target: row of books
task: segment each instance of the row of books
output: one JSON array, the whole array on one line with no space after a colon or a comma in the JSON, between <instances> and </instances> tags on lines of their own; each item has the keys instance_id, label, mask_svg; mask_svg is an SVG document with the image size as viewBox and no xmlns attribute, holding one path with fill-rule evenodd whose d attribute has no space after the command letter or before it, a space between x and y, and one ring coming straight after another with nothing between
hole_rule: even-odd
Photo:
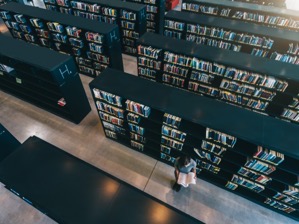
<instances>
[{"instance_id":1,"label":"row of books","mask_svg":"<svg viewBox=\"0 0 299 224\"><path fill-rule=\"evenodd\" d=\"M212 75L206 73L194 71L192 71L190 78L192 80L193 80L205 83L211 84L215 77Z\"/></svg>"},{"instance_id":2,"label":"row of books","mask_svg":"<svg viewBox=\"0 0 299 224\"><path fill-rule=\"evenodd\" d=\"M288 84L287 82L273 77L259 74L231 67L227 67L216 63L212 63L197 59L198 58L193 58L182 55L175 54L167 51L164 55L164 61L193 68L202 71L208 72L219 75L224 75L224 76L235 80L257 85L283 92L287 88ZM164 67L164 70L169 71L169 70L178 75L183 74L184 78L187 74L188 70L183 68L177 69L181 67L171 67L171 64L167 63ZM209 78L205 75L202 75L202 73L194 73L193 71L192 79L195 80L195 77L200 78L207 80ZM265 98L272 98L274 95L266 91L264 94L261 90L256 93L261 95ZM153 66L150 63L149 66Z\"/></svg>"},{"instance_id":3,"label":"row of books","mask_svg":"<svg viewBox=\"0 0 299 224\"><path fill-rule=\"evenodd\" d=\"M158 11L158 7L156 6L147 5L146 10L148 12L153 13L157 13Z\"/></svg>"},{"instance_id":4,"label":"row of books","mask_svg":"<svg viewBox=\"0 0 299 224\"><path fill-rule=\"evenodd\" d=\"M130 112L130 113L127 114L127 120L132 123L139 124L141 120L141 117L138 115Z\"/></svg>"},{"instance_id":5,"label":"row of books","mask_svg":"<svg viewBox=\"0 0 299 224\"><path fill-rule=\"evenodd\" d=\"M165 113L163 117L163 124L166 124L167 125L178 129L182 120L181 118L167 113Z\"/></svg>"},{"instance_id":6,"label":"row of books","mask_svg":"<svg viewBox=\"0 0 299 224\"><path fill-rule=\"evenodd\" d=\"M128 123L129 130L136 133L140 135L144 135L145 130L144 128L134 124L130 123Z\"/></svg>"},{"instance_id":7,"label":"row of books","mask_svg":"<svg viewBox=\"0 0 299 224\"><path fill-rule=\"evenodd\" d=\"M224 76L225 77L244 82L261 86L269 88L278 90L279 91L284 92L288 85L288 82L281 80L271 76L262 75L257 73L241 70L231 67L227 67Z\"/></svg>"},{"instance_id":8,"label":"row of books","mask_svg":"<svg viewBox=\"0 0 299 224\"><path fill-rule=\"evenodd\" d=\"M286 54L281 54L277 52L273 52L270 57L272 59L283 62L294 64L298 65L299 63L299 57L295 56L293 56Z\"/></svg>"},{"instance_id":9,"label":"row of books","mask_svg":"<svg viewBox=\"0 0 299 224\"><path fill-rule=\"evenodd\" d=\"M160 154L160 158L169 162L173 163L174 165L175 161L175 158L170 156L166 154L161 152Z\"/></svg>"},{"instance_id":10,"label":"row of books","mask_svg":"<svg viewBox=\"0 0 299 224\"><path fill-rule=\"evenodd\" d=\"M124 20L122 20L121 23L121 27L127 29L134 30L135 28L135 23L126 21Z\"/></svg>"},{"instance_id":11,"label":"row of books","mask_svg":"<svg viewBox=\"0 0 299 224\"><path fill-rule=\"evenodd\" d=\"M94 77L94 76L98 76L101 72L101 71L96 70L89 67L83 66L84 65L79 65L79 71L85 73L83 74L87 74Z\"/></svg>"},{"instance_id":12,"label":"row of books","mask_svg":"<svg viewBox=\"0 0 299 224\"><path fill-rule=\"evenodd\" d=\"M172 64L166 63L164 65L163 71L174 75L178 75L178 76L186 78L188 74L188 72L189 70L185 68L180 67Z\"/></svg>"},{"instance_id":13,"label":"row of books","mask_svg":"<svg viewBox=\"0 0 299 224\"><path fill-rule=\"evenodd\" d=\"M184 23L170 20L165 20L164 22L164 26L165 28L169 28L181 31L185 30L184 29L185 24Z\"/></svg>"},{"instance_id":14,"label":"row of books","mask_svg":"<svg viewBox=\"0 0 299 224\"><path fill-rule=\"evenodd\" d=\"M197 149L198 148L194 148L194 151L200 158L205 159L206 159L212 163L217 165L221 162L221 158L205 151Z\"/></svg>"},{"instance_id":15,"label":"row of books","mask_svg":"<svg viewBox=\"0 0 299 224\"><path fill-rule=\"evenodd\" d=\"M138 39L139 37L139 33L134 31L126 30L122 30L122 35L126 37L129 37L134 39Z\"/></svg>"},{"instance_id":16,"label":"row of books","mask_svg":"<svg viewBox=\"0 0 299 224\"><path fill-rule=\"evenodd\" d=\"M156 59L158 59L162 50L163 49L160 49L154 48L150 46L146 47L147 46L138 45L138 54L141 55Z\"/></svg>"},{"instance_id":17,"label":"row of books","mask_svg":"<svg viewBox=\"0 0 299 224\"><path fill-rule=\"evenodd\" d=\"M147 20L146 25L148 28L155 28L156 26L156 22L148 21Z\"/></svg>"},{"instance_id":18,"label":"row of books","mask_svg":"<svg viewBox=\"0 0 299 224\"><path fill-rule=\"evenodd\" d=\"M163 74L162 77L162 82L168 83L173 85L179 87L183 88L184 87L185 79L180 78L172 76L173 75Z\"/></svg>"},{"instance_id":19,"label":"row of books","mask_svg":"<svg viewBox=\"0 0 299 224\"><path fill-rule=\"evenodd\" d=\"M124 124L123 120L113 116L105 113L101 111L99 111L99 115L102 120L109 122L113 124L118 125L122 127L123 127L123 122Z\"/></svg>"},{"instance_id":20,"label":"row of books","mask_svg":"<svg viewBox=\"0 0 299 224\"><path fill-rule=\"evenodd\" d=\"M277 93L266 90L262 88L257 88L253 86L246 84L236 82L223 79L220 85L220 88L224 88L224 89L238 93L241 93L250 96L258 97L265 100L272 100L276 94Z\"/></svg>"},{"instance_id":21,"label":"row of books","mask_svg":"<svg viewBox=\"0 0 299 224\"><path fill-rule=\"evenodd\" d=\"M295 209L291 207L281 203L275 200L268 198L264 201L264 203L269 205L273 207L283 211L287 213L290 213L296 210L297 209Z\"/></svg>"},{"instance_id":22,"label":"row of books","mask_svg":"<svg viewBox=\"0 0 299 224\"><path fill-rule=\"evenodd\" d=\"M105 63L105 64L109 65L110 61L110 58L106 56L102 55L92 52L87 51L86 54L88 58L99 62L101 63Z\"/></svg>"},{"instance_id":23,"label":"row of books","mask_svg":"<svg viewBox=\"0 0 299 224\"><path fill-rule=\"evenodd\" d=\"M181 131L179 131L173 128L171 128L165 125L163 125L162 128L162 134L173 138L180 141L184 142L186 138L186 136L187 134Z\"/></svg>"},{"instance_id":24,"label":"row of books","mask_svg":"<svg viewBox=\"0 0 299 224\"><path fill-rule=\"evenodd\" d=\"M145 117L148 117L149 116L151 111L150 107L146 106L136 102L130 100L126 100L125 105L126 103L126 109L130 111L134 112Z\"/></svg>"},{"instance_id":25,"label":"row of books","mask_svg":"<svg viewBox=\"0 0 299 224\"><path fill-rule=\"evenodd\" d=\"M115 132L120 134L125 135L126 131L125 129L116 125L109 123L105 121L101 122L103 123L103 127L106 129L108 129Z\"/></svg>"},{"instance_id":26,"label":"row of books","mask_svg":"<svg viewBox=\"0 0 299 224\"><path fill-rule=\"evenodd\" d=\"M136 13L132 12L122 9L120 11L120 16L122 19L131 20L135 21L136 19Z\"/></svg>"},{"instance_id":27,"label":"row of books","mask_svg":"<svg viewBox=\"0 0 299 224\"><path fill-rule=\"evenodd\" d=\"M144 145L140 143L133 140L131 140L130 143L132 147L137 149L141 151L145 150L144 149Z\"/></svg>"},{"instance_id":28,"label":"row of books","mask_svg":"<svg viewBox=\"0 0 299 224\"><path fill-rule=\"evenodd\" d=\"M183 3L182 6L182 10L184 10L196 12L201 12L205 14L211 14L218 15L226 17L230 17L242 20L251 21L272 25L284 27L297 28L299 28L299 22L295 20L290 17L287 18L287 17L275 15L267 15L262 13L245 11L231 11L231 8L221 8L221 9L216 6L215 7L202 5L193 3ZM233 12L233 14L230 13Z\"/></svg>"},{"instance_id":29,"label":"row of books","mask_svg":"<svg viewBox=\"0 0 299 224\"><path fill-rule=\"evenodd\" d=\"M135 133L130 132L130 138L135 141L141 142L142 143L146 143L146 138L143 136L139 135Z\"/></svg>"},{"instance_id":30,"label":"row of books","mask_svg":"<svg viewBox=\"0 0 299 224\"><path fill-rule=\"evenodd\" d=\"M249 169L242 167L238 170L238 174L239 174L246 177L250 178L250 179L265 185L269 183L272 179L271 178L261 174L253 171Z\"/></svg>"},{"instance_id":31,"label":"row of books","mask_svg":"<svg viewBox=\"0 0 299 224\"><path fill-rule=\"evenodd\" d=\"M254 56L263 57L267 57L269 52L268 50L257 48L253 48L250 54Z\"/></svg>"},{"instance_id":32,"label":"row of books","mask_svg":"<svg viewBox=\"0 0 299 224\"><path fill-rule=\"evenodd\" d=\"M288 185L288 189L284 190L283 193L291 196L297 198L295 199L299 199L299 189L297 187L289 186Z\"/></svg>"},{"instance_id":33,"label":"row of books","mask_svg":"<svg viewBox=\"0 0 299 224\"><path fill-rule=\"evenodd\" d=\"M259 193L265 189L265 187L259 184L253 182L247 179L234 174L231 180L234 183L238 184L251 190L255 192Z\"/></svg>"},{"instance_id":34,"label":"row of books","mask_svg":"<svg viewBox=\"0 0 299 224\"><path fill-rule=\"evenodd\" d=\"M112 17L108 15L101 15L87 12L75 10L74 9L73 14L76 16L81 17L86 19L90 19L95 20L101 22L113 24L117 24L117 22L116 17ZM62 13L71 14L73 13L70 13L69 13L64 10L62 12L61 7L60 10ZM71 10L70 8L69 10Z\"/></svg>"},{"instance_id":35,"label":"row of books","mask_svg":"<svg viewBox=\"0 0 299 224\"><path fill-rule=\"evenodd\" d=\"M233 190L237 189L238 185L229 181L228 180L225 186L227 188L231 190Z\"/></svg>"},{"instance_id":36,"label":"row of books","mask_svg":"<svg viewBox=\"0 0 299 224\"><path fill-rule=\"evenodd\" d=\"M146 76L152 78L156 79L154 78L156 78L156 73L158 73L154 70L148 68L138 67L138 74L141 75Z\"/></svg>"},{"instance_id":37,"label":"row of books","mask_svg":"<svg viewBox=\"0 0 299 224\"><path fill-rule=\"evenodd\" d=\"M218 96L220 92L218 88L214 88L209 86L190 81L188 84L188 90L199 93L211 96L216 97Z\"/></svg>"},{"instance_id":38,"label":"row of books","mask_svg":"<svg viewBox=\"0 0 299 224\"><path fill-rule=\"evenodd\" d=\"M247 161L244 166L246 167L254 170L265 174L268 175L276 170L276 167L265 163L255 159L251 159Z\"/></svg>"},{"instance_id":39,"label":"row of books","mask_svg":"<svg viewBox=\"0 0 299 224\"><path fill-rule=\"evenodd\" d=\"M124 117L124 110L120 109L117 107L115 107L100 101L96 101L96 103L98 110L101 110L106 112L123 119Z\"/></svg>"},{"instance_id":40,"label":"row of books","mask_svg":"<svg viewBox=\"0 0 299 224\"><path fill-rule=\"evenodd\" d=\"M212 143L206 140L202 140L201 148L204 150L206 150L211 152L219 156L221 156L225 153L227 149L225 147L218 145L214 143Z\"/></svg>"},{"instance_id":41,"label":"row of books","mask_svg":"<svg viewBox=\"0 0 299 224\"><path fill-rule=\"evenodd\" d=\"M188 41L194 42L198 44L201 44L210 46L219 48L224 49L230 50L238 52L241 51L242 46L240 45L235 44L220 40L217 40L205 37L189 34L187 34L186 39Z\"/></svg>"},{"instance_id":42,"label":"row of books","mask_svg":"<svg viewBox=\"0 0 299 224\"><path fill-rule=\"evenodd\" d=\"M245 20L254 21L259 23L263 23L277 26L295 28L299 28L299 22L291 18L288 18L280 16L264 15L259 13L239 11L236 11L232 17L233 18L235 18Z\"/></svg>"},{"instance_id":43,"label":"row of books","mask_svg":"<svg viewBox=\"0 0 299 224\"><path fill-rule=\"evenodd\" d=\"M95 69L95 70L102 71L107 68L107 65L96 62L93 61L85 58L79 57L75 57L76 62L80 65L84 65Z\"/></svg>"},{"instance_id":44,"label":"row of books","mask_svg":"<svg viewBox=\"0 0 299 224\"><path fill-rule=\"evenodd\" d=\"M232 136L215 130L210 128L206 128L206 139L211 139L217 142L219 142L232 148L233 148L237 141L237 138Z\"/></svg>"},{"instance_id":45,"label":"row of books","mask_svg":"<svg viewBox=\"0 0 299 224\"><path fill-rule=\"evenodd\" d=\"M219 174L218 173L220 170L220 168L209 163L201 160L200 159L196 159L197 166L202 168L206 170L215 174Z\"/></svg>"},{"instance_id":46,"label":"row of books","mask_svg":"<svg viewBox=\"0 0 299 224\"><path fill-rule=\"evenodd\" d=\"M106 130L105 128L105 132L106 136L114 139L117 139L117 134L116 133L109 130Z\"/></svg>"},{"instance_id":47,"label":"row of books","mask_svg":"<svg viewBox=\"0 0 299 224\"><path fill-rule=\"evenodd\" d=\"M208 14L212 14L217 15L218 11L218 7L204 6L199 4L189 3L182 3L182 8L183 10L187 10L195 12L202 12Z\"/></svg>"},{"instance_id":48,"label":"row of books","mask_svg":"<svg viewBox=\"0 0 299 224\"><path fill-rule=\"evenodd\" d=\"M161 68L161 61L157 61L152 59L150 59L146 57L138 57L138 65L147 66L145 67L153 68L157 70L160 70Z\"/></svg>"},{"instance_id":49,"label":"row of books","mask_svg":"<svg viewBox=\"0 0 299 224\"><path fill-rule=\"evenodd\" d=\"M182 39L182 32L178 32L171 30L164 29L164 36L169 37L170 37L177 39Z\"/></svg>"},{"instance_id":50,"label":"row of books","mask_svg":"<svg viewBox=\"0 0 299 224\"><path fill-rule=\"evenodd\" d=\"M299 113L296 111L289 109L285 108L283 111L281 116L291 120L294 121L298 122L299 120Z\"/></svg>"},{"instance_id":51,"label":"row of books","mask_svg":"<svg viewBox=\"0 0 299 224\"><path fill-rule=\"evenodd\" d=\"M257 109L263 111L268 107L269 103L270 102L249 98L245 96L230 92L221 90L220 93L220 99L224 100L244 106L254 109Z\"/></svg>"},{"instance_id":52,"label":"row of books","mask_svg":"<svg viewBox=\"0 0 299 224\"><path fill-rule=\"evenodd\" d=\"M213 37L231 41L234 41L242 43L261 47L269 49L271 49L275 41L271 39L266 37L261 37L249 34L243 33L239 33L228 30L224 30L223 28L210 27L204 26L197 24L198 25L187 24L187 32L194 33L200 35Z\"/></svg>"},{"instance_id":53,"label":"row of books","mask_svg":"<svg viewBox=\"0 0 299 224\"><path fill-rule=\"evenodd\" d=\"M164 144L165 145L173 148L180 151L184 148L183 147L184 144L178 141L172 139L165 136L161 136L161 144Z\"/></svg>"},{"instance_id":54,"label":"row of books","mask_svg":"<svg viewBox=\"0 0 299 224\"><path fill-rule=\"evenodd\" d=\"M123 37L122 40L122 44L130 46L133 46L134 48L135 44L136 41L135 40Z\"/></svg>"},{"instance_id":55,"label":"row of books","mask_svg":"<svg viewBox=\"0 0 299 224\"><path fill-rule=\"evenodd\" d=\"M75 1L71 1L71 6L72 8L86 11L97 13L99 13L101 8L99 5L95 4L90 4L82 2Z\"/></svg>"},{"instance_id":56,"label":"row of books","mask_svg":"<svg viewBox=\"0 0 299 224\"><path fill-rule=\"evenodd\" d=\"M269 150L260 146L258 146L258 150L257 151L254 155L253 157L256 158L266 161L272 164L277 165L281 164L284 160L284 154L277 152L273 150Z\"/></svg>"},{"instance_id":57,"label":"row of books","mask_svg":"<svg viewBox=\"0 0 299 224\"><path fill-rule=\"evenodd\" d=\"M290 205L294 205L299 203L299 200L293 198L281 193L277 192L277 194L273 196L273 198L282 202Z\"/></svg>"},{"instance_id":58,"label":"row of books","mask_svg":"<svg viewBox=\"0 0 299 224\"><path fill-rule=\"evenodd\" d=\"M107 7L102 7L102 9L101 10L103 15L106 15L116 17L117 15L117 10L113 8Z\"/></svg>"},{"instance_id":59,"label":"row of books","mask_svg":"<svg viewBox=\"0 0 299 224\"><path fill-rule=\"evenodd\" d=\"M298 110L299 108L299 99L295 98L292 99L294 100L290 103L289 107L293 108Z\"/></svg>"},{"instance_id":60,"label":"row of books","mask_svg":"<svg viewBox=\"0 0 299 224\"><path fill-rule=\"evenodd\" d=\"M192 66L193 62L193 58L186 56L178 54L173 53L168 51L167 50L164 54L164 60L165 62L169 62L183 66L190 67Z\"/></svg>"},{"instance_id":61,"label":"row of books","mask_svg":"<svg viewBox=\"0 0 299 224\"><path fill-rule=\"evenodd\" d=\"M119 107L122 107L122 98L116 95L100 90L96 88L93 88L93 92L96 99L97 98L103 100L111 104L115 105Z\"/></svg>"},{"instance_id":62,"label":"row of books","mask_svg":"<svg viewBox=\"0 0 299 224\"><path fill-rule=\"evenodd\" d=\"M171 153L171 148L161 144L160 147L160 151L164 153L169 154Z\"/></svg>"},{"instance_id":63,"label":"row of books","mask_svg":"<svg viewBox=\"0 0 299 224\"><path fill-rule=\"evenodd\" d=\"M133 55L137 54L137 49L134 47L128 46L124 46L123 50L124 48L124 52L132 54L135 54Z\"/></svg>"}]
</instances>

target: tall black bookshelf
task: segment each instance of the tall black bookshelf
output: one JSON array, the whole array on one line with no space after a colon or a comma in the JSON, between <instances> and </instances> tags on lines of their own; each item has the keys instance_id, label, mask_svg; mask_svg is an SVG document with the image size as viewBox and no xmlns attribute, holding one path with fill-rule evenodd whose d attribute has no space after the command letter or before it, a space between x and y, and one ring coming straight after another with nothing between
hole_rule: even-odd
<instances>
[{"instance_id":1,"label":"tall black bookshelf","mask_svg":"<svg viewBox=\"0 0 299 224\"><path fill-rule=\"evenodd\" d=\"M298 163L299 155L298 149L299 145L298 137L299 130L297 125L269 117L191 93L136 77L113 69L108 68L98 77L91 82L90 86L106 137L168 164L172 165L176 157L185 154L189 155L196 160L198 177L208 181L214 184L291 218L299 221L299 197Z\"/></svg>"},{"instance_id":2,"label":"tall black bookshelf","mask_svg":"<svg viewBox=\"0 0 299 224\"><path fill-rule=\"evenodd\" d=\"M231 0L229 1L238 2L249 3L261 5L271 6L285 8L286 4L285 6L285 0Z\"/></svg>"},{"instance_id":3,"label":"tall black bookshelf","mask_svg":"<svg viewBox=\"0 0 299 224\"><path fill-rule=\"evenodd\" d=\"M118 27L116 25L87 20L69 15L34 7L24 5L16 3L9 3L0 7L0 15L13 37L24 40L31 43L50 48L54 50L74 56L79 69L80 73L88 76L95 77L99 75L104 68L108 67L123 70L123 66L119 33Z\"/></svg>"},{"instance_id":4,"label":"tall black bookshelf","mask_svg":"<svg viewBox=\"0 0 299 224\"><path fill-rule=\"evenodd\" d=\"M17 196L25 202L59 223L83 224L95 224L104 223L123 224L125 220L129 220L130 224L151 223L161 223L161 217L157 215L157 209L167 215L163 216L163 224L180 224L184 223L193 224L204 224L200 220L196 219L185 213L163 202L117 178L68 153L64 150L57 147L35 136L30 137L10 155L0 163L0 180L10 192ZM26 220L26 216L21 220Z\"/></svg>"},{"instance_id":5,"label":"tall black bookshelf","mask_svg":"<svg viewBox=\"0 0 299 224\"><path fill-rule=\"evenodd\" d=\"M268 59L256 57L242 52L235 52L203 45L195 45L191 42L171 38L152 33L147 33L138 40L139 55L137 59L138 67L138 76L154 81L175 87L188 90L192 92L230 103L260 113L293 122L298 123L299 115L298 117L299 100L297 95L299 91L299 80L297 74L298 66Z\"/></svg>"},{"instance_id":6,"label":"tall black bookshelf","mask_svg":"<svg viewBox=\"0 0 299 224\"><path fill-rule=\"evenodd\" d=\"M146 32L146 9L145 5L130 3L121 2L118 0L72 0L74 1L62 0L57 1L55 0L44 0L47 9L77 16L106 23L115 24L119 26L122 45L122 52L127 54L136 55L136 40L142 35Z\"/></svg>"},{"instance_id":7,"label":"tall black bookshelf","mask_svg":"<svg viewBox=\"0 0 299 224\"><path fill-rule=\"evenodd\" d=\"M0 122L0 143L1 147L0 152L0 162L17 149L17 147L21 145L21 143L5 128Z\"/></svg>"},{"instance_id":8,"label":"tall black bookshelf","mask_svg":"<svg viewBox=\"0 0 299 224\"><path fill-rule=\"evenodd\" d=\"M63 54L44 48L27 43L13 38L0 35L0 89L19 98L50 112L56 115L73 122L78 123L89 113L91 109L80 79L76 65L72 57L68 55Z\"/></svg>"},{"instance_id":9,"label":"tall black bookshelf","mask_svg":"<svg viewBox=\"0 0 299 224\"><path fill-rule=\"evenodd\" d=\"M146 5L146 18L147 22L146 27L146 32L152 32L160 34L164 33L163 32L163 25L164 17L166 9L166 0L121 0L127 2L131 2L140 3Z\"/></svg>"},{"instance_id":10,"label":"tall black bookshelf","mask_svg":"<svg viewBox=\"0 0 299 224\"><path fill-rule=\"evenodd\" d=\"M256 23L268 26L299 31L299 18L298 11L269 6L251 4L249 3L226 1L228 0L182 0L182 11L188 11L202 14L206 14L234 19L239 20L243 20L249 23Z\"/></svg>"},{"instance_id":11,"label":"tall black bookshelf","mask_svg":"<svg viewBox=\"0 0 299 224\"><path fill-rule=\"evenodd\" d=\"M164 35L178 39L182 39L197 43L235 51L248 53L255 56L271 58L272 59L294 64L299 64L299 36L297 31L282 30L275 28L262 26L257 24L247 23L243 21L238 21L206 15L201 15L193 13L176 11L172 10L166 14L165 18Z\"/></svg>"}]
</instances>

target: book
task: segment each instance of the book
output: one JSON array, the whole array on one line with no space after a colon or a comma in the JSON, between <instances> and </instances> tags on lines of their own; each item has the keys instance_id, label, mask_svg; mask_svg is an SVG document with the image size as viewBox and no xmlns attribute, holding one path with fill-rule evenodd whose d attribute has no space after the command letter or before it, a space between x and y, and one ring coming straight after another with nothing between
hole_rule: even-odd
<instances>
[{"instance_id":1,"label":"book","mask_svg":"<svg viewBox=\"0 0 299 224\"><path fill-rule=\"evenodd\" d=\"M196 180L195 175L193 172L189 172L188 174L180 172L179 175L177 183L185 187L188 187L190 183L191 184L196 184Z\"/></svg>"}]
</instances>

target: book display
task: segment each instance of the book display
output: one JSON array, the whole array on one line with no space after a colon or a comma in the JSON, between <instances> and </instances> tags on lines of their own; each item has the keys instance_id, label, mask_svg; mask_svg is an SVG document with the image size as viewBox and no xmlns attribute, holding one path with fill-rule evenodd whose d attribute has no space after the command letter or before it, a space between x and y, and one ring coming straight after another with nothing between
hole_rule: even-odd
<instances>
[{"instance_id":1,"label":"book display","mask_svg":"<svg viewBox=\"0 0 299 224\"><path fill-rule=\"evenodd\" d=\"M16 3L9 3L0 7L0 15L13 37L35 44L53 49L54 50L74 56L80 73L88 76L95 77L101 73L101 71L107 67L112 67L118 69L123 70L122 55L118 27L115 25L91 21L69 15L34 7L24 5Z\"/></svg>"},{"instance_id":2,"label":"book display","mask_svg":"<svg viewBox=\"0 0 299 224\"><path fill-rule=\"evenodd\" d=\"M152 32L160 34L164 33L163 32L163 24L166 4L166 0L123 0L121 1L129 2L140 3L144 5L146 5L146 32Z\"/></svg>"},{"instance_id":3,"label":"book display","mask_svg":"<svg viewBox=\"0 0 299 224\"><path fill-rule=\"evenodd\" d=\"M0 35L0 89L28 102L63 118L73 122L78 123L89 113L91 109L80 79L76 65L72 57L68 55L59 53L46 48L42 48L4 35Z\"/></svg>"},{"instance_id":4,"label":"book display","mask_svg":"<svg viewBox=\"0 0 299 224\"><path fill-rule=\"evenodd\" d=\"M225 0L182 0L182 11L187 11L195 13L203 14L207 14L217 16L238 20L242 20L251 23L257 23L262 25L292 30L299 31L299 16L298 11L294 10L285 9L269 6L249 4L251 3L234 2Z\"/></svg>"},{"instance_id":5,"label":"book display","mask_svg":"<svg viewBox=\"0 0 299 224\"><path fill-rule=\"evenodd\" d=\"M188 90L192 92L211 97L261 113L298 123L299 119L298 110L299 106L298 93L298 88L297 65L289 64L268 59L256 57L245 53L229 51L222 49L201 45L195 45L190 42L182 40L178 40L152 33L147 33L138 40L139 47L138 61L138 76L168 85Z\"/></svg>"},{"instance_id":6,"label":"book display","mask_svg":"<svg viewBox=\"0 0 299 224\"><path fill-rule=\"evenodd\" d=\"M299 64L299 37L298 32L286 30L283 31L276 28L262 26L257 24L247 23L243 21L238 21L206 15L202 15L186 12L174 11L174 10L167 13L165 20L164 35L178 39L184 39L196 43L230 50L234 51L247 53L255 56L271 58L272 59L294 64Z\"/></svg>"},{"instance_id":7,"label":"book display","mask_svg":"<svg viewBox=\"0 0 299 224\"><path fill-rule=\"evenodd\" d=\"M47 9L77 16L106 23L115 24L119 26L120 30L120 34L122 46L122 52L127 54L136 55L136 41L140 36L146 32L146 7L143 5L131 3L125 3L118 0L74 0L70 1L66 0L44 0Z\"/></svg>"},{"instance_id":8,"label":"book display","mask_svg":"<svg viewBox=\"0 0 299 224\"><path fill-rule=\"evenodd\" d=\"M107 137L140 152L144 153L168 164L173 165L175 158L184 154L189 155L196 160L199 177L212 183L296 220L299 220L299 185L298 180L299 170L297 165L299 157L299 152L295 150L299 146L297 125L279 120L208 98L146 80L109 68L89 84L96 106L100 103L108 104L121 112L117 114L103 108L97 107L100 114L105 114L104 118L100 115L100 119ZM129 84L133 88L126 88ZM287 137L282 133L288 133Z\"/></svg>"}]
</instances>

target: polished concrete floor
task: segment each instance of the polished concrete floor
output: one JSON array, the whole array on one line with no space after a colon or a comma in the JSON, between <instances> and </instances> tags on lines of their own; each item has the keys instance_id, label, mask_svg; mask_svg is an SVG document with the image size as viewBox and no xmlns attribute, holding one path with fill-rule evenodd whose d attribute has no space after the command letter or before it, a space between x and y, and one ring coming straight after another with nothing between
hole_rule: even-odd
<instances>
[{"instance_id":1,"label":"polished concrete floor","mask_svg":"<svg viewBox=\"0 0 299 224\"><path fill-rule=\"evenodd\" d=\"M93 103L88 85L91 80L89 77L81 76L82 81L91 105L92 110L78 126L74 124L50 113L3 92L0 90L0 121L19 141L23 142L30 136L35 135L76 156L136 187L206 223L221 224L225 223L230 224L253 224L272 224L276 223L287 224L294 224L298 222L258 205L247 200L199 179L197 184L184 189L180 193L172 191L171 186L174 180L172 167L126 147L106 138L103 133L96 109ZM17 197L0 185L0 224L38 224L55 223L55 222ZM125 71L135 75L137 71L135 57L124 56Z\"/></svg>"}]
</instances>

